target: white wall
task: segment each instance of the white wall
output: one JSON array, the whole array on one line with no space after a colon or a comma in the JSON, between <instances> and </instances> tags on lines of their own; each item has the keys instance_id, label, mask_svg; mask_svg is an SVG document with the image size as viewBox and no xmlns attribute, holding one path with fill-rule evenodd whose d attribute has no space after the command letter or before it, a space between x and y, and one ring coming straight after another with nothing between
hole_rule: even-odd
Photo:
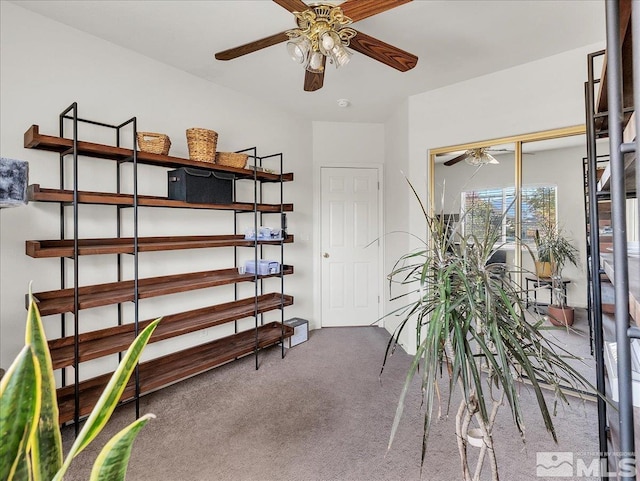
<instances>
[{"instance_id":1,"label":"white wall","mask_svg":"<svg viewBox=\"0 0 640 481\"><path fill-rule=\"evenodd\" d=\"M345 166L354 167L374 167L382 170L385 159L385 150L384 125L379 123L318 122L313 122L313 153L314 187L313 191L315 224L313 232L314 248L315 307L314 318L319 320L321 315L321 241L320 168L325 167ZM384 213L380 210L381 219L384 223ZM319 321L315 327L321 327ZM372 324L378 319L371 319ZM380 285L382 286L382 272Z\"/></svg>"},{"instance_id":2,"label":"white wall","mask_svg":"<svg viewBox=\"0 0 640 481\"><path fill-rule=\"evenodd\" d=\"M295 173L295 181L285 185L285 201L294 203L295 211L288 216L290 233L312 232L312 182L311 123L278 111L257 101L52 21L7 2L1 2L1 91L0 143L2 157L27 160L30 164L30 183L52 188L58 188L58 154L23 149L23 134L31 124L38 124L42 134L58 135L58 113L77 100L81 117L116 124L137 115L139 130L167 133L172 141L171 155L188 157L185 129L191 127L210 128L219 132L218 150L225 151L257 146L260 155L284 152L284 171ZM0 340L1 366L6 368L23 344L25 316L24 297L31 280L34 292L59 289L59 259L33 259L25 255L25 239L56 239L59 234L59 205L33 202L27 206L0 210L1 243L0 284L1 305ZM215 234L233 232L233 213L218 211L200 211L142 208L140 212L140 235ZM143 277L231 266L232 248L140 254L140 273ZM295 297L295 305L285 310L285 318L297 316L313 320L312 244L309 237L297 236L296 241L285 248L285 262L295 265L295 274L285 279L285 289ZM232 286L225 286L141 301L140 314L143 319L233 300ZM80 178L81 189L112 191L115 187L115 162L81 158ZM111 236L115 234L115 207L83 206L80 210L80 236ZM116 275L115 256L82 256L80 264L80 285L114 281ZM150 345L145 353L149 357L224 335L234 328L229 325ZM167 195L167 171L156 167L140 166L140 194ZM103 307L81 311L81 324L88 330L116 323L115 307ZM81 375L113 368L113 360L89 362ZM59 316L48 316L45 320L50 338L59 335ZM89 140L113 142L95 129L82 128L81 134ZM273 200L275 188L264 189Z\"/></svg>"},{"instance_id":3,"label":"white wall","mask_svg":"<svg viewBox=\"0 0 640 481\"><path fill-rule=\"evenodd\" d=\"M384 276L391 274L398 259L397 253L408 252L411 245L410 234L420 234L409 226L409 212L410 204L415 201L409 191L407 180L409 174L408 135L408 100L405 100L392 116L385 124L385 199L385 243ZM406 304L403 298L392 300L405 293L407 289L396 284L390 286L389 282L385 282L384 301L384 312L389 315L385 319L385 328L393 334L403 320L402 315L392 313ZM405 350L411 350L410 346L415 342L413 334L408 328L400 333L398 340Z\"/></svg>"}]
</instances>

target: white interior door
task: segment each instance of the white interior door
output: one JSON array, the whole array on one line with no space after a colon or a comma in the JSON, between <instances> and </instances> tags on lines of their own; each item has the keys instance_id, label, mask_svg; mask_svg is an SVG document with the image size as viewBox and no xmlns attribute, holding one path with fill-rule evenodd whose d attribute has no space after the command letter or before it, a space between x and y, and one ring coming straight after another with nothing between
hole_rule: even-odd
<instances>
[{"instance_id":1,"label":"white interior door","mask_svg":"<svg viewBox=\"0 0 640 481\"><path fill-rule=\"evenodd\" d=\"M321 195L322 295L322 312L321 321L323 327L370 325L378 319L380 295L379 238L379 192L378 169L372 168L321 168Z\"/></svg>"}]
</instances>

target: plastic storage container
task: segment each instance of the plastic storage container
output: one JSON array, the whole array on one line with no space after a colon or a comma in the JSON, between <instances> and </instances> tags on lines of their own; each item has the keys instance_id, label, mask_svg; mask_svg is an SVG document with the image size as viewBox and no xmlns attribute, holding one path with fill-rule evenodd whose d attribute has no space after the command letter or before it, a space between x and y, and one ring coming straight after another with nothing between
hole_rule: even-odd
<instances>
[{"instance_id":1,"label":"plastic storage container","mask_svg":"<svg viewBox=\"0 0 640 481\"><path fill-rule=\"evenodd\" d=\"M275 261L265 260L258 260L257 275L263 275L276 274L280 273L280 266L279 262ZM246 273L256 274L256 266L254 260L247 260L245 263L245 269Z\"/></svg>"}]
</instances>

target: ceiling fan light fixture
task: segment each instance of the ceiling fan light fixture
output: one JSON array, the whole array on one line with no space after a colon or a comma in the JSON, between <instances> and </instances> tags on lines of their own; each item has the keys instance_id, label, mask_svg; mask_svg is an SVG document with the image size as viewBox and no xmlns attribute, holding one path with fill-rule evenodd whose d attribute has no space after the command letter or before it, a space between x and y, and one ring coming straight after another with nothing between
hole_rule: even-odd
<instances>
[{"instance_id":1,"label":"ceiling fan light fixture","mask_svg":"<svg viewBox=\"0 0 640 481\"><path fill-rule=\"evenodd\" d=\"M323 55L318 51L313 51L310 56L308 64L306 68L309 72L316 73L320 73L324 71L323 60Z\"/></svg>"},{"instance_id":2,"label":"ceiling fan light fixture","mask_svg":"<svg viewBox=\"0 0 640 481\"><path fill-rule=\"evenodd\" d=\"M307 61L311 47L311 43L306 37L300 36L301 37L293 38L287 42L287 50L290 56L295 63L303 64Z\"/></svg>"},{"instance_id":3,"label":"ceiling fan light fixture","mask_svg":"<svg viewBox=\"0 0 640 481\"><path fill-rule=\"evenodd\" d=\"M345 47L349 45L350 39L356 35L356 31L347 26L353 23L351 19L345 16L341 9L337 6L317 4L302 12L293 12L297 20L298 28L284 32L289 36L290 40L287 45L290 56L297 63L304 64L306 70L313 73L320 73L324 71L324 56L338 68L348 63L352 54Z\"/></svg>"},{"instance_id":4,"label":"ceiling fan light fixture","mask_svg":"<svg viewBox=\"0 0 640 481\"><path fill-rule=\"evenodd\" d=\"M322 48L321 47L321 51L329 52L338 44L340 44L340 38L335 32L331 31L325 31L321 36L321 40L320 44Z\"/></svg>"},{"instance_id":5,"label":"ceiling fan light fixture","mask_svg":"<svg viewBox=\"0 0 640 481\"><path fill-rule=\"evenodd\" d=\"M330 59L337 69L338 68L347 64L348 64L353 54L348 50L341 45L336 45L330 52Z\"/></svg>"},{"instance_id":6,"label":"ceiling fan light fixture","mask_svg":"<svg viewBox=\"0 0 640 481\"><path fill-rule=\"evenodd\" d=\"M499 164L498 160L490 154L486 152L486 148L478 148L467 151L467 157L465 158L465 162L470 165L475 166L490 164Z\"/></svg>"}]
</instances>

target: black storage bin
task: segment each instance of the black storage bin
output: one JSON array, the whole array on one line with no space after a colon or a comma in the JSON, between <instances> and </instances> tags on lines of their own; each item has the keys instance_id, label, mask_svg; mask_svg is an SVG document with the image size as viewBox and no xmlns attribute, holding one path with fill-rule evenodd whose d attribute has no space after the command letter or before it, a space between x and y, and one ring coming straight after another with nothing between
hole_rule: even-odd
<instances>
[{"instance_id":1,"label":"black storage bin","mask_svg":"<svg viewBox=\"0 0 640 481\"><path fill-rule=\"evenodd\" d=\"M229 204L233 202L233 184L234 174L184 167L182 167L168 172L168 198L174 200L179 200L192 203Z\"/></svg>"}]
</instances>

